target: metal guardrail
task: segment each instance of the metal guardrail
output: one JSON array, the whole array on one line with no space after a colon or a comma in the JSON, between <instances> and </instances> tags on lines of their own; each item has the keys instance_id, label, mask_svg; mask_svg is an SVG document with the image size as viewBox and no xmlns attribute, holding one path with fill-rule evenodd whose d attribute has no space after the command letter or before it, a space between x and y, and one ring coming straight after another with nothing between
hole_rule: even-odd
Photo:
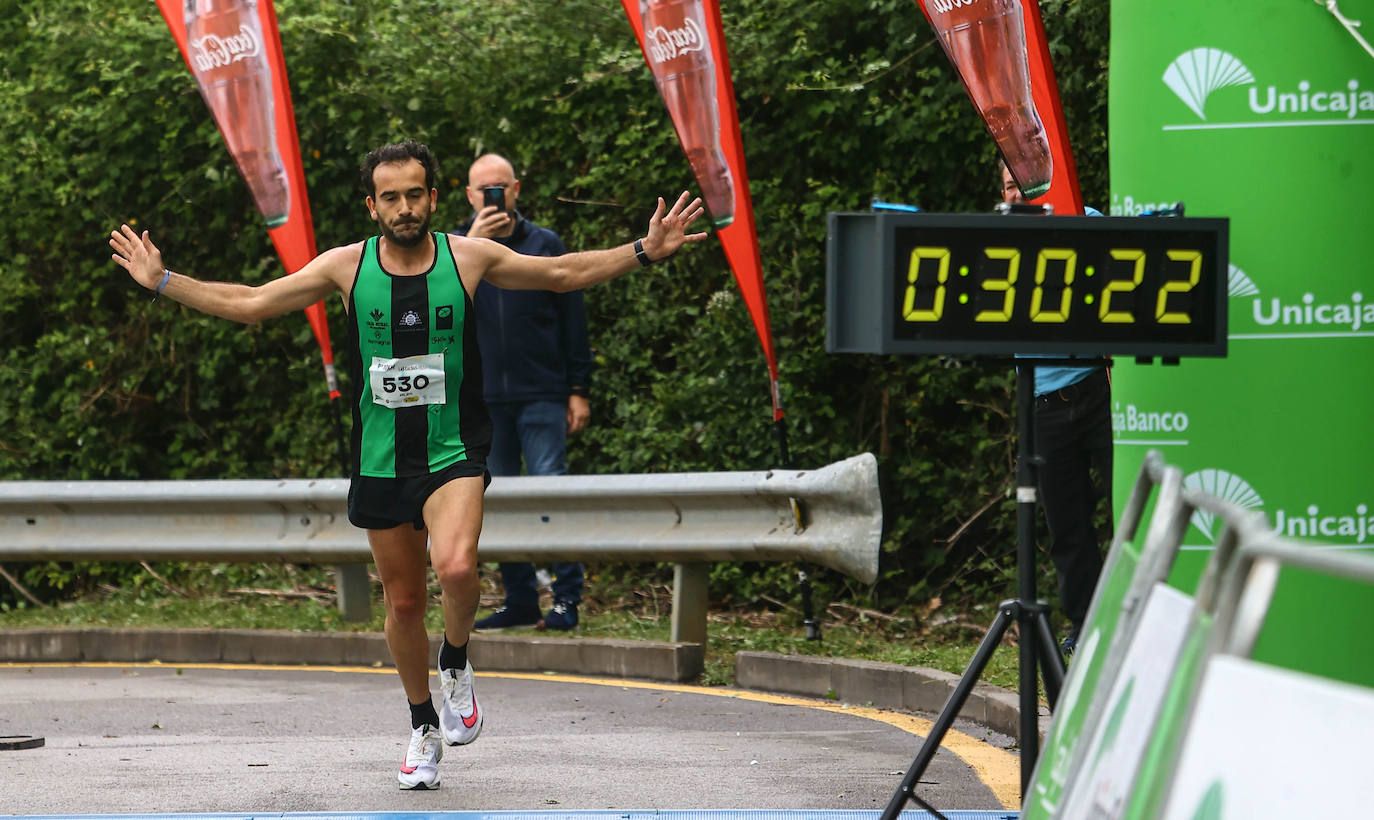
<instances>
[{"instance_id":1,"label":"metal guardrail","mask_svg":"<svg viewBox=\"0 0 1374 820\"><path fill-rule=\"evenodd\" d=\"M805 561L832 568L866 583L876 580L882 521L875 456L865 453L817 470L526 477L497 477L487 490L480 555L482 560L677 562L674 599L674 640L705 640L705 564L715 561ZM0 482L0 560L136 561L140 560L265 561L360 565L372 560L364 532L348 523L346 479L297 480ZM357 596L366 604L366 575L360 591L355 573L351 584L340 583L340 608L357 618Z\"/></svg>"}]
</instances>

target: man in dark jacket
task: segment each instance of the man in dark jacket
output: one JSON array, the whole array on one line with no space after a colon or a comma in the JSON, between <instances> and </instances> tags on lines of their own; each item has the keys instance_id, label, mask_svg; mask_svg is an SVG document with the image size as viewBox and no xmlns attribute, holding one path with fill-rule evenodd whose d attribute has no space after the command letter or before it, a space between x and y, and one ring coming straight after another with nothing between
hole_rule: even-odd
<instances>
[{"instance_id":1,"label":"man in dark jacket","mask_svg":"<svg viewBox=\"0 0 1374 820\"><path fill-rule=\"evenodd\" d=\"M1056 571L1061 607L1070 624L1060 649L1067 655L1073 654L1103 567L1103 544L1111 542L1113 449L1111 423L1110 371L1104 359L1085 359L1085 366L1042 366L1034 368L1034 446L1040 463L1036 471L1040 505L1045 515L1051 541L1050 552ZM1006 204L1025 204L1024 196L1006 164L999 161L1002 197ZM1084 210L1089 215L1103 215L1090 207ZM1098 521L1106 526L1099 532Z\"/></svg>"},{"instance_id":2,"label":"man in dark jacket","mask_svg":"<svg viewBox=\"0 0 1374 820\"><path fill-rule=\"evenodd\" d=\"M493 423L491 451L487 461L491 475L520 475L522 458L528 475L566 474L565 435L581 431L589 421L588 385L591 360L582 292L508 291L484 283L477 287L475 303L485 396ZM469 169L467 195L475 216L454 232L468 237L490 239L525 255L558 256L567 252L558 235L523 218L515 207L521 189L510 162L497 154L480 156ZM553 563L553 606L541 617L535 569L531 563L501 563L500 568L506 598L501 609L475 623L474 629L490 631L525 625L565 631L576 626L583 585L583 567L579 562Z\"/></svg>"}]
</instances>

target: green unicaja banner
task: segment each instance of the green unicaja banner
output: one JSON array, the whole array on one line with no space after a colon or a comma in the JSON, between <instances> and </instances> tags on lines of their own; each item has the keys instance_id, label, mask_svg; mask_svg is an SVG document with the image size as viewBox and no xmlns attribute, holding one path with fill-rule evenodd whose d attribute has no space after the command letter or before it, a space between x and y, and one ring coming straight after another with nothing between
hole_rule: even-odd
<instances>
[{"instance_id":1,"label":"green unicaja banner","mask_svg":"<svg viewBox=\"0 0 1374 820\"><path fill-rule=\"evenodd\" d=\"M1157 448L1186 475L1185 484L1262 511L1283 535L1360 549L1374 549L1374 378L1374 220L1368 200L1374 185L1374 57L1324 5L1308 0L1139 0L1112 3L1109 135L1112 215L1136 215L1182 202L1186 215L1230 218L1229 351L1225 359L1189 359L1174 367L1118 360L1113 372L1116 509L1120 510L1147 448ZM1188 529L1181 565L1196 572L1220 525L1199 514ZM1367 18L1363 31L1374 37L1374 1L1349 0L1348 15Z\"/></svg>"}]
</instances>

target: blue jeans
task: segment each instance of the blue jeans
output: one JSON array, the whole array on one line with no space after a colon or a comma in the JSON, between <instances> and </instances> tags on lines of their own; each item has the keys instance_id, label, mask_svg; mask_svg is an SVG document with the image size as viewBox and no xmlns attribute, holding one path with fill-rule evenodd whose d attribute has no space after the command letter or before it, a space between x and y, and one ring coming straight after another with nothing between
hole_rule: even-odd
<instances>
[{"instance_id":1,"label":"blue jeans","mask_svg":"<svg viewBox=\"0 0 1374 820\"><path fill-rule=\"evenodd\" d=\"M566 475L566 404L552 401L494 402L488 406L493 426L492 441L487 466L493 476L517 476L521 474L522 455L526 474L533 475ZM513 608L537 608L539 603L535 569L531 562L500 563L506 605ZM576 605L580 603L584 581L583 564L574 562L552 563L554 600Z\"/></svg>"}]
</instances>

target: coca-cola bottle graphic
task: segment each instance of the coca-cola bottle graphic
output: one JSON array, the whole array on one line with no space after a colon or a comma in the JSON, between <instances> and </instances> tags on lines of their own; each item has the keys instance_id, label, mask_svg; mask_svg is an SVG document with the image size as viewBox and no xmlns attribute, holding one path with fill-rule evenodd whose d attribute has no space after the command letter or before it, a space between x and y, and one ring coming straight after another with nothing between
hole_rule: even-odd
<instances>
[{"instance_id":1,"label":"coca-cola bottle graphic","mask_svg":"<svg viewBox=\"0 0 1374 820\"><path fill-rule=\"evenodd\" d=\"M716 92L716 69L705 23L702 0L640 0L646 53L657 86L668 109L714 225L721 229L734 221L735 191L731 171L722 151Z\"/></svg>"},{"instance_id":2,"label":"coca-cola bottle graphic","mask_svg":"<svg viewBox=\"0 0 1374 820\"><path fill-rule=\"evenodd\" d=\"M1050 188L1053 168L1048 139L1032 98L1021 0L927 0L927 10L938 37L948 57L958 70L970 96L983 118L1025 197L1031 199L1044 195Z\"/></svg>"},{"instance_id":3,"label":"coca-cola bottle graphic","mask_svg":"<svg viewBox=\"0 0 1374 820\"><path fill-rule=\"evenodd\" d=\"M256 0L185 0L185 19L191 68L204 100L211 111L269 229L285 223L289 215L290 195L285 168L277 148L272 78L265 52Z\"/></svg>"}]
</instances>

